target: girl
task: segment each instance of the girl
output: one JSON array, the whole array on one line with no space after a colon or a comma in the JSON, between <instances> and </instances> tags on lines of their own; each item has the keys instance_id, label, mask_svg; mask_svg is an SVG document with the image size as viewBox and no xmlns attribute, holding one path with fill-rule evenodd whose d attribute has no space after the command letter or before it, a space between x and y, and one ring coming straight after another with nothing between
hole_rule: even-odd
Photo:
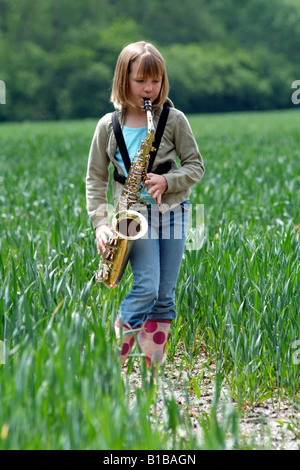
<instances>
[{"instance_id":1,"label":"girl","mask_svg":"<svg viewBox=\"0 0 300 470\"><path fill-rule=\"evenodd\" d=\"M169 87L164 59L154 46L145 42L138 42L129 45L122 50L117 62L112 87L111 100L117 112L130 159L136 154L147 131L146 113L142 109L144 98L151 100L153 112L153 121L156 129L164 105L168 105L169 112L162 139L151 171L147 175L142 196L147 199L148 221L148 234L135 242L129 258L134 279L132 287L122 302L115 325L116 334L122 346L121 357L122 366L130 352L136 337L149 367L156 363L161 364L172 321L176 318L174 298L177 279L182 259L188 223L188 216L190 187L202 178L204 171L203 162L189 124L184 114L175 108L168 97ZM105 250L105 244L111 233L107 212L107 188L109 180L109 163L115 166L113 185L114 202L117 206L127 172L118 147L112 124L112 113L108 113L100 120L96 128L89 155L86 184L87 207L89 216L95 229L98 253ZM178 156L180 160L180 168L175 161Z\"/></svg>"}]
</instances>

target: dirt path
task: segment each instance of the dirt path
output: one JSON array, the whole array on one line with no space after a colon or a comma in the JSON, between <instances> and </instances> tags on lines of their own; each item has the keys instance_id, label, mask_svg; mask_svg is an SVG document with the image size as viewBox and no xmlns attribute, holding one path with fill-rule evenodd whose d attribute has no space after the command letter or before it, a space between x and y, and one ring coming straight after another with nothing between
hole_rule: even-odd
<instances>
[{"instance_id":1,"label":"dirt path","mask_svg":"<svg viewBox=\"0 0 300 470\"><path fill-rule=\"evenodd\" d=\"M259 449L265 448L273 450L300 450L300 410L285 401L278 402L274 399L268 399L253 407L246 405L238 420L239 432L239 445L244 448ZM164 374L159 386L164 388L164 393L172 393L183 412L190 416L194 431L201 443L204 430L199 422L200 417L210 416L212 404L214 399L215 387L212 363L210 372L204 365L208 360L202 352L197 362L189 373L182 367L182 358L175 356L174 361L165 363ZM219 422L225 419L227 411L235 407L230 398L228 389L222 385L218 405L217 418ZM135 387L141 386L140 374L138 365L134 365L129 378L131 391L133 399ZM228 448L234 446L229 432L228 439ZM162 408L162 400L158 400L156 411ZM198 386L196 391L194 385L193 378Z\"/></svg>"}]
</instances>

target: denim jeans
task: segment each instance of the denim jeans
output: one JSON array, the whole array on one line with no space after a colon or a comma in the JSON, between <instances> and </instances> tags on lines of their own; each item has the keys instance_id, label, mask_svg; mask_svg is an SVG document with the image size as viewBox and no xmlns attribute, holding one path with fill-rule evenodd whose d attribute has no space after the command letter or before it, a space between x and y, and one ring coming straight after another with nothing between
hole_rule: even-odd
<instances>
[{"instance_id":1,"label":"denim jeans","mask_svg":"<svg viewBox=\"0 0 300 470\"><path fill-rule=\"evenodd\" d=\"M183 255L186 236L189 224L189 205L188 200L175 208L163 214L159 213L157 204L147 205L148 227L148 233L142 238L135 241L130 256L130 260L133 276L133 284L131 290L125 297L120 308L119 317L122 322L136 328L142 326L147 319L157 319L172 320L176 318L175 303L175 289Z\"/></svg>"}]
</instances>

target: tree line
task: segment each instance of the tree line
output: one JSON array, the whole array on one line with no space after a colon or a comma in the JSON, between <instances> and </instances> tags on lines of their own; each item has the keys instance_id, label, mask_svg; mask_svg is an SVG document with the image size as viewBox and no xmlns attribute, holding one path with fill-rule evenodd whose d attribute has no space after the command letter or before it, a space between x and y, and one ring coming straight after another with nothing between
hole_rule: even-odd
<instances>
[{"instance_id":1,"label":"tree line","mask_svg":"<svg viewBox=\"0 0 300 470\"><path fill-rule=\"evenodd\" d=\"M128 43L140 40L150 41L158 47L165 57L171 87L170 96L177 107L188 113L276 109L291 107L292 83L298 79L298 56L300 48L300 0L213 0L153 0L149 2L136 0L33 0L0 0L0 80L6 84L6 104L0 106L0 120L51 119L65 119L97 117L110 110L109 95L116 60L121 49Z\"/></svg>"}]
</instances>

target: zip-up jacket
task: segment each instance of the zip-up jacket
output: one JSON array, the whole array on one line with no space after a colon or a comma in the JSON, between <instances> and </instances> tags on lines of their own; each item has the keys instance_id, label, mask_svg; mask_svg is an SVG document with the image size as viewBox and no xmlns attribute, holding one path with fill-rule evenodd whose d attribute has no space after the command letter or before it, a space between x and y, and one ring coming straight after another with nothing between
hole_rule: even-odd
<instances>
[{"instance_id":1,"label":"zip-up jacket","mask_svg":"<svg viewBox=\"0 0 300 470\"><path fill-rule=\"evenodd\" d=\"M171 100L167 99L167 103L170 107L168 119L152 170L162 163L171 162L171 170L163 175L167 182L167 189L162 196L162 202L159 209L163 213L186 200L191 192L191 186L200 181L205 171L203 161L188 121L184 114L175 108ZM89 155L86 182L86 197L88 214L94 228L102 224L108 223L107 202L107 190L109 182L109 167L111 163L117 168L119 175L124 173L115 158L117 144L112 125L112 113L108 113L101 118L96 127L92 141ZM124 186L113 179L113 191L114 205L116 206ZM154 110L153 118L154 127L156 128L163 107ZM125 109L117 110L121 127L123 126L125 117ZM181 162L179 167L176 161L177 156Z\"/></svg>"}]
</instances>

